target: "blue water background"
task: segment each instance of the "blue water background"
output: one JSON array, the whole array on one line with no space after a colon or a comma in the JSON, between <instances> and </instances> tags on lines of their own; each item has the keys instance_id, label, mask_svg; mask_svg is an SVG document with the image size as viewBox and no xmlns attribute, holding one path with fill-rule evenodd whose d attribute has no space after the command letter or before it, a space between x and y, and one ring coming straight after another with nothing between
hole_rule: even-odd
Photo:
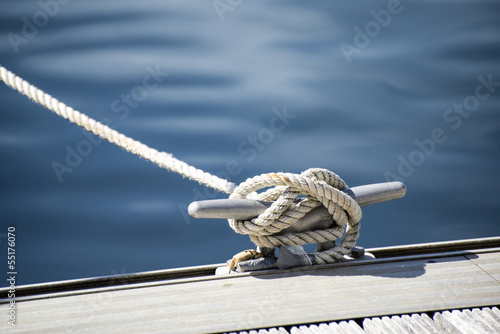
<instances>
[{"instance_id":1,"label":"blue water background","mask_svg":"<svg viewBox=\"0 0 500 334\"><path fill-rule=\"evenodd\" d=\"M0 64L88 116L108 122L118 131L206 171L228 176L237 183L258 174L274 171L298 173L313 166L334 170L351 186L387 181L395 176L404 180L409 190L404 199L364 208L359 246L374 247L483 237L500 236L500 177L500 3L493 1L374 1L243 1L219 14L211 1L73 1L45 8L37 1L1 0L0 5ZM23 284L224 262L235 253L253 247L247 236L235 234L224 220L200 220L187 217L186 206L195 199L226 197L94 137L1 84L0 89L0 258L5 258L3 274L7 272L7 227L16 226L17 284ZM79 150L87 154L71 168L66 161L69 150ZM471 110L461 114L447 109L466 102ZM53 168L54 162L69 167L59 180ZM478 88L481 78L497 82L496 86ZM153 69L162 73L157 82L147 75ZM289 114L285 122L275 120L276 112ZM39 24L36 33L25 26L27 22ZM423 154L416 141L428 143ZM122 99L134 95L128 105Z\"/></svg>"}]
</instances>

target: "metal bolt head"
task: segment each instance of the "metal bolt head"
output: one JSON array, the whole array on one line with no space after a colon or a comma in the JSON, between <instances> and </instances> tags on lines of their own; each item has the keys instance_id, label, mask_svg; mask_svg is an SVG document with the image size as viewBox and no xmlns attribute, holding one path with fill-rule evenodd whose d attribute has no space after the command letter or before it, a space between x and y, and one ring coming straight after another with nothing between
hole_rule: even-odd
<instances>
[{"instance_id":1,"label":"metal bolt head","mask_svg":"<svg viewBox=\"0 0 500 334\"><path fill-rule=\"evenodd\" d=\"M356 246L351 249L351 256L354 258L362 258L365 254L365 250L364 248L359 246Z\"/></svg>"}]
</instances>

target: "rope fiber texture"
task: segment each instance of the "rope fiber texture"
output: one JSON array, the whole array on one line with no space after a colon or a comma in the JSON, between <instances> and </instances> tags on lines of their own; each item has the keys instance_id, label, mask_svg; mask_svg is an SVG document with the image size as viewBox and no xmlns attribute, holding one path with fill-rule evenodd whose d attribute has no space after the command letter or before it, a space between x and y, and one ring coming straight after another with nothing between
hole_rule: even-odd
<instances>
[{"instance_id":1,"label":"rope fiber texture","mask_svg":"<svg viewBox=\"0 0 500 334\"><path fill-rule=\"evenodd\" d=\"M229 218L229 224L237 233L248 234L253 242L260 247L275 248L281 246L291 246L334 241L344 236L338 245L326 250L314 253L316 263L331 263L342 259L344 255L348 255L354 246L359 235L361 212L359 204L352 198L341 191L348 188L347 184L337 175L329 170L317 168L310 168L299 175L288 173L268 173L248 179L239 185L229 197L236 199L246 198L258 189L275 186L264 192L257 195L257 199L264 201L275 201L268 209L256 218L249 221L240 221ZM278 233L294 224L307 213L320 205L326 206L335 223L331 228L280 235ZM300 195L307 195L297 206L292 205L295 198Z\"/></svg>"},{"instance_id":2,"label":"rope fiber texture","mask_svg":"<svg viewBox=\"0 0 500 334\"><path fill-rule=\"evenodd\" d=\"M0 79L7 85L60 116L96 135L126 150L152 162L159 166L222 192L230 194L230 198L238 198L255 197L259 200L275 201L265 212L250 221L240 221L229 219L229 224L237 233L248 234L253 242L260 247L274 248L282 245L287 246L302 245L310 243L321 243L338 239L344 236L339 245L327 250L315 253L316 263L328 263L337 261L349 253L359 235L361 212L359 205L349 196L341 191L348 188L345 182L333 172L317 168L309 169L300 174L280 173L263 174L246 180L237 187L231 182L191 166L168 153L155 150L140 142L130 138L70 107L9 71L0 65ZM324 205L332 216L337 225L327 229L277 235L283 230L295 223L307 213L320 205ZM308 196L298 205L291 205L299 194ZM255 190L273 187L257 195Z\"/></svg>"},{"instance_id":3,"label":"rope fiber texture","mask_svg":"<svg viewBox=\"0 0 500 334\"><path fill-rule=\"evenodd\" d=\"M5 84L23 94L35 102L45 107L60 116L96 135L126 150L152 162L161 167L179 174L190 179L222 192L229 194L234 190L235 184L226 180L191 166L184 162L177 159L170 154L165 152L160 152L140 142L128 137L64 104L1 66L0 67L0 78Z\"/></svg>"}]
</instances>

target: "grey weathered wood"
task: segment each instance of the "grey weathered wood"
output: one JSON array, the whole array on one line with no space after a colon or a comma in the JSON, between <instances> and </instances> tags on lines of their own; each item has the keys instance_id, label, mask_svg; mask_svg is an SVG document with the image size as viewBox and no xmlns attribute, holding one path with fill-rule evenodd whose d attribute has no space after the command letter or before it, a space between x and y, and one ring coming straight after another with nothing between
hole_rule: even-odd
<instances>
[{"instance_id":1,"label":"grey weathered wood","mask_svg":"<svg viewBox=\"0 0 500 334\"><path fill-rule=\"evenodd\" d=\"M474 325L478 330L479 331L483 333L490 333L494 332L490 326L489 326L481 319L476 318L472 313L472 311L467 309L468 310L462 310L461 315L464 320L465 321L469 323L473 323Z\"/></svg>"},{"instance_id":2,"label":"grey weathered wood","mask_svg":"<svg viewBox=\"0 0 500 334\"><path fill-rule=\"evenodd\" d=\"M355 321L351 320L349 321L343 321L339 322L339 326L343 329L346 334L360 334L364 332L363 330Z\"/></svg>"},{"instance_id":3,"label":"grey weathered wood","mask_svg":"<svg viewBox=\"0 0 500 334\"><path fill-rule=\"evenodd\" d=\"M489 324L487 320L482 317L480 313L473 313L472 310L467 309L462 311L467 317L469 320L475 322L479 326L482 328L483 332L487 333L491 333L500 332L500 331L495 330L493 326Z\"/></svg>"},{"instance_id":4,"label":"grey weathered wood","mask_svg":"<svg viewBox=\"0 0 500 334\"><path fill-rule=\"evenodd\" d=\"M321 334L336 334L336 332L329 327L328 324L324 323L322 323L318 325L318 329L319 328Z\"/></svg>"},{"instance_id":5,"label":"grey weathered wood","mask_svg":"<svg viewBox=\"0 0 500 334\"><path fill-rule=\"evenodd\" d=\"M500 282L500 261L498 261L498 258L495 253L487 253L478 258L476 258L473 254L469 255L466 255L467 258L490 275L494 279Z\"/></svg>"},{"instance_id":6,"label":"grey weathered wood","mask_svg":"<svg viewBox=\"0 0 500 334\"><path fill-rule=\"evenodd\" d=\"M396 333L389 328L388 328L384 322L378 317L376 317L369 319L365 319L363 322L363 327L366 333L373 334L381 333L390 334L394 334Z\"/></svg>"},{"instance_id":7,"label":"grey weathered wood","mask_svg":"<svg viewBox=\"0 0 500 334\"><path fill-rule=\"evenodd\" d=\"M285 330L286 329L279 327L281 328L273 328L267 329L253 330L236 332L232 332L229 334L289 334L289 332Z\"/></svg>"},{"instance_id":8,"label":"grey weathered wood","mask_svg":"<svg viewBox=\"0 0 500 334\"><path fill-rule=\"evenodd\" d=\"M386 316L380 318L384 327L387 328L386 334L387 333L395 333L393 334L399 333L397 334L401 333L401 330L397 325L392 317Z\"/></svg>"},{"instance_id":9,"label":"grey weathered wood","mask_svg":"<svg viewBox=\"0 0 500 334\"><path fill-rule=\"evenodd\" d=\"M392 323L398 328L400 333L420 334L422 332L413 330L411 326L402 319L402 317L398 316L393 316L390 318Z\"/></svg>"},{"instance_id":10,"label":"grey weathered wood","mask_svg":"<svg viewBox=\"0 0 500 334\"><path fill-rule=\"evenodd\" d=\"M406 322L414 332L424 334L435 334L439 333L435 325L431 319L425 314L413 314L411 315L403 315L402 320Z\"/></svg>"},{"instance_id":11,"label":"grey weathered wood","mask_svg":"<svg viewBox=\"0 0 500 334\"><path fill-rule=\"evenodd\" d=\"M500 321L497 320L492 317L491 316L486 310L483 311L477 308L472 309L472 313L477 321L481 321L485 323L491 330L492 333L500 333Z\"/></svg>"},{"instance_id":12,"label":"grey weathered wood","mask_svg":"<svg viewBox=\"0 0 500 334\"><path fill-rule=\"evenodd\" d=\"M269 334L289 334L289 332L283 328L281 327L277 328L274 328L270 329Z\"/></svg>"},{"instance_id":13,"label":"grey weathered wood","mask_svg":"<svg viewBox=\"0 0 500 334\"><path fill-rule=\"evenodd\" d=\"M500 324L500 312L498 308L496 307L492 307L491 309L487 308L483 308L482 311L483 311L490 316L499 324Z\"/></svg>"},{"instance_id":14,"label":"grey weathered wood","mask_svg":"<svg viewBox=\"0 0 500 334\"><path fill-rule=\"evenodd\" d=\"M419 259L366 263L358 265L333 265L273 272L256 275L239 274L222 277L200 277L192 279L157 282L152 285L127 285L114 289L104 288L81 291L77 294L52 298L50 294L35 299L18 302L18 325L14 328L8 328L11 333L46 333L79 332L86 330L90 332L170 332L175 333L218 332L314 323L347 319L375 317L366 321L365 332L372 328L383 328L385 333L399 332L398 321L384 316L395 314L406 314L500 304L500 284L495 278L500 260L500 251L496 249L485 252L469 252L466 256L462 255ZM495 324L500 323L500 312L497 308L481 310ZM435 316L435 324L457 328L438 312ZM7 322L0 322L0 332L6 332ZM420 316L421 323L425 323L425 314ZM476 319L469 315L467 321Z\"/></svg>"},{"instance_id":15,"label":"grey weathered wood","mask_svg":"<svg viewBox=\"0 0 500 334\"><path fill-rule=\"evenodd\" d=\"M329 324L324 323L320 324L319 327L322 331L322 333L335 334L344 334L349 333L340 327L340 325L334 322Z\"/></svg>"},{"instance_id":16,"label":"grey weathered wood","mask_svg":"<svg viewBox=\"0 0 500 334\"><path fill-rule=\"evenodd\" d=\"M465 334L468 332L464 332L460 330L460 325L452 321L444 315L443 314L439 312L434 314L433 318L434 322L438 325L442 332L449 333L455 333L459 334L461 333Z\"/></svg>"},{"instance_id":17,"label":"grey weathered wood","mask_svg":"<svg viewBox=\"0 0 500 334\"><path fill-rule=\"evenodd\" d=\"M319 326L315 325L311 325L309 326L310 332L308 332L306 333L313 334L323 334L321 328L320 330Z\"/></svg>"},{"instance_id":18,"label":"grey weathered wood","mask_svg":"<svg viewBox=\"0 0 500 334\"><path fill-rule=\"evenodd\" d=\"M459 310L452 310L451 312L449 311L444 311L443 314L449 321L450 322L455 324L459 326L462 332L471 333L482 333L482 332L481 328L479 328L473 318L466 318L463 313Z\"/></svg>"},{"instance_id":19,"label":"grey weathered wood","mask_svg":"<svg viewBox=\"0 0 500 334\"><path fill-rule=\"evenodd\" d=\"M293 326L290 331L291 334L321 334L320 330L319 330L318 326L314 325L303 325L301 326Z\"/></svg>"},{"instance_id":20,"label":"grey weathered wood","mask_svg":"<svg viewBox=\"0 0 500 334\"><path fill-rule=\"evenodd\" d=\"M433 321L427 314L422 314L418 317L414 317L412 314L412 318L417 319L419 319L419 325L423 326L427 330L431 333L439 334L441 331Z\"/></svg>"},{"instance_id":21,"label":"grey weathered wood","mask_svg":"<svg viewBox=\"0 0 500 334\"><path fill-rule=\"evenodd\" d=\"M265 330L267 329L262 329L257 332L259 334L289 334L289 332L283 328L281 327L277 328L272 328Z\"/></svg>"},{"instance_id":22,"label":"grey weathered wood","mask_svg":"<svg viewBox=\"0 0 500 334\"><path fill-rule=\"evenodd\" d=\"M493 333L500 333L500 317L496 317L496 318L492 316L495 310L499 310L495 307L494 307L490 309L488 308L484 308L481 310L477 309L473 309L472 312L476 319L480 319L484 323L490 328L491 328Z\"/></svg>"},{"instance_id":23,"label":"grey weathered wood","mask_svg":"<svg viewBox=\"0 0 500 334\"><path fill-rule=\"evenodd\" d=\"M415 323L409 315L405 314L406 315L401 315L400 320L406 324L408 326L412 333L418 333L425 334L426 332Z\"/></svg>"},{"instance_id":24,"label":"grey weathered wood","mask_svg":"<svg viewBox=\"0 0 500 334\"><path fill-rule=\"evenodd\" d=\"M331 333L336 334L390 333L439 333L466 333L470 334L479 333L499 333L498 327L500 323L496 321L488 316L497 311L499 309L491 308L484 308L481 310L476 308L472 310L469 309L438 312L435 312L435 318L440 319L435 322L426 314L418 314L395 316L376 317L364 320L364 326L366 331L355 322L353 320L347 321L332 322L328 324L324 323L317 325L308 325L292 326L290 334L327 334ZM241 334L269 334L288 333L285 329L281 328L282 331L271 332L271 330L247 331L238 332Z\"/></svg>"}]
</instances>

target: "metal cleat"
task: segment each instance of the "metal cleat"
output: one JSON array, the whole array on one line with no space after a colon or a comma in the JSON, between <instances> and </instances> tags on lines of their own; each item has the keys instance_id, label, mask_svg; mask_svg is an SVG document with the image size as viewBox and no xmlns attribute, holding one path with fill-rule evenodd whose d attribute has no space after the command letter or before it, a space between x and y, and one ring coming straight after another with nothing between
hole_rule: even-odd
<instances>
[{"instance_id":1,"label":"metal cleat","mask_svg":"<svg viewBox=\"0 0 500 334\"><path fill-rule=\"evenodd\" d=\"M204 218L250 220L258 216L271 206L273 202L268 202L249 199L220 199L194 202L189 205L188 212L193 218ZM295 266L310 265L314 260L304 255L299 249L293 248L283 251L284 247L279 252L280 256L276 259L274 249L263 248L258 250L262 257L253 253L251 259L243 259L240 253L231 261L231 269L236 266L239 271L248 271L278 268L282 269ZM406 193L406 186L401 182L387 182L360 186L350 188L342 191L353 198L361 207L404 197ZM296 223L278 233L280 235L329 228L334 224L332 217L324 206L319 206L308 213ZM336 246L334 241L317 244L318 251L323 251ZM364 254L359 247L352 251L352 258L363 258Z\"/></svg>"}]
</instances>

